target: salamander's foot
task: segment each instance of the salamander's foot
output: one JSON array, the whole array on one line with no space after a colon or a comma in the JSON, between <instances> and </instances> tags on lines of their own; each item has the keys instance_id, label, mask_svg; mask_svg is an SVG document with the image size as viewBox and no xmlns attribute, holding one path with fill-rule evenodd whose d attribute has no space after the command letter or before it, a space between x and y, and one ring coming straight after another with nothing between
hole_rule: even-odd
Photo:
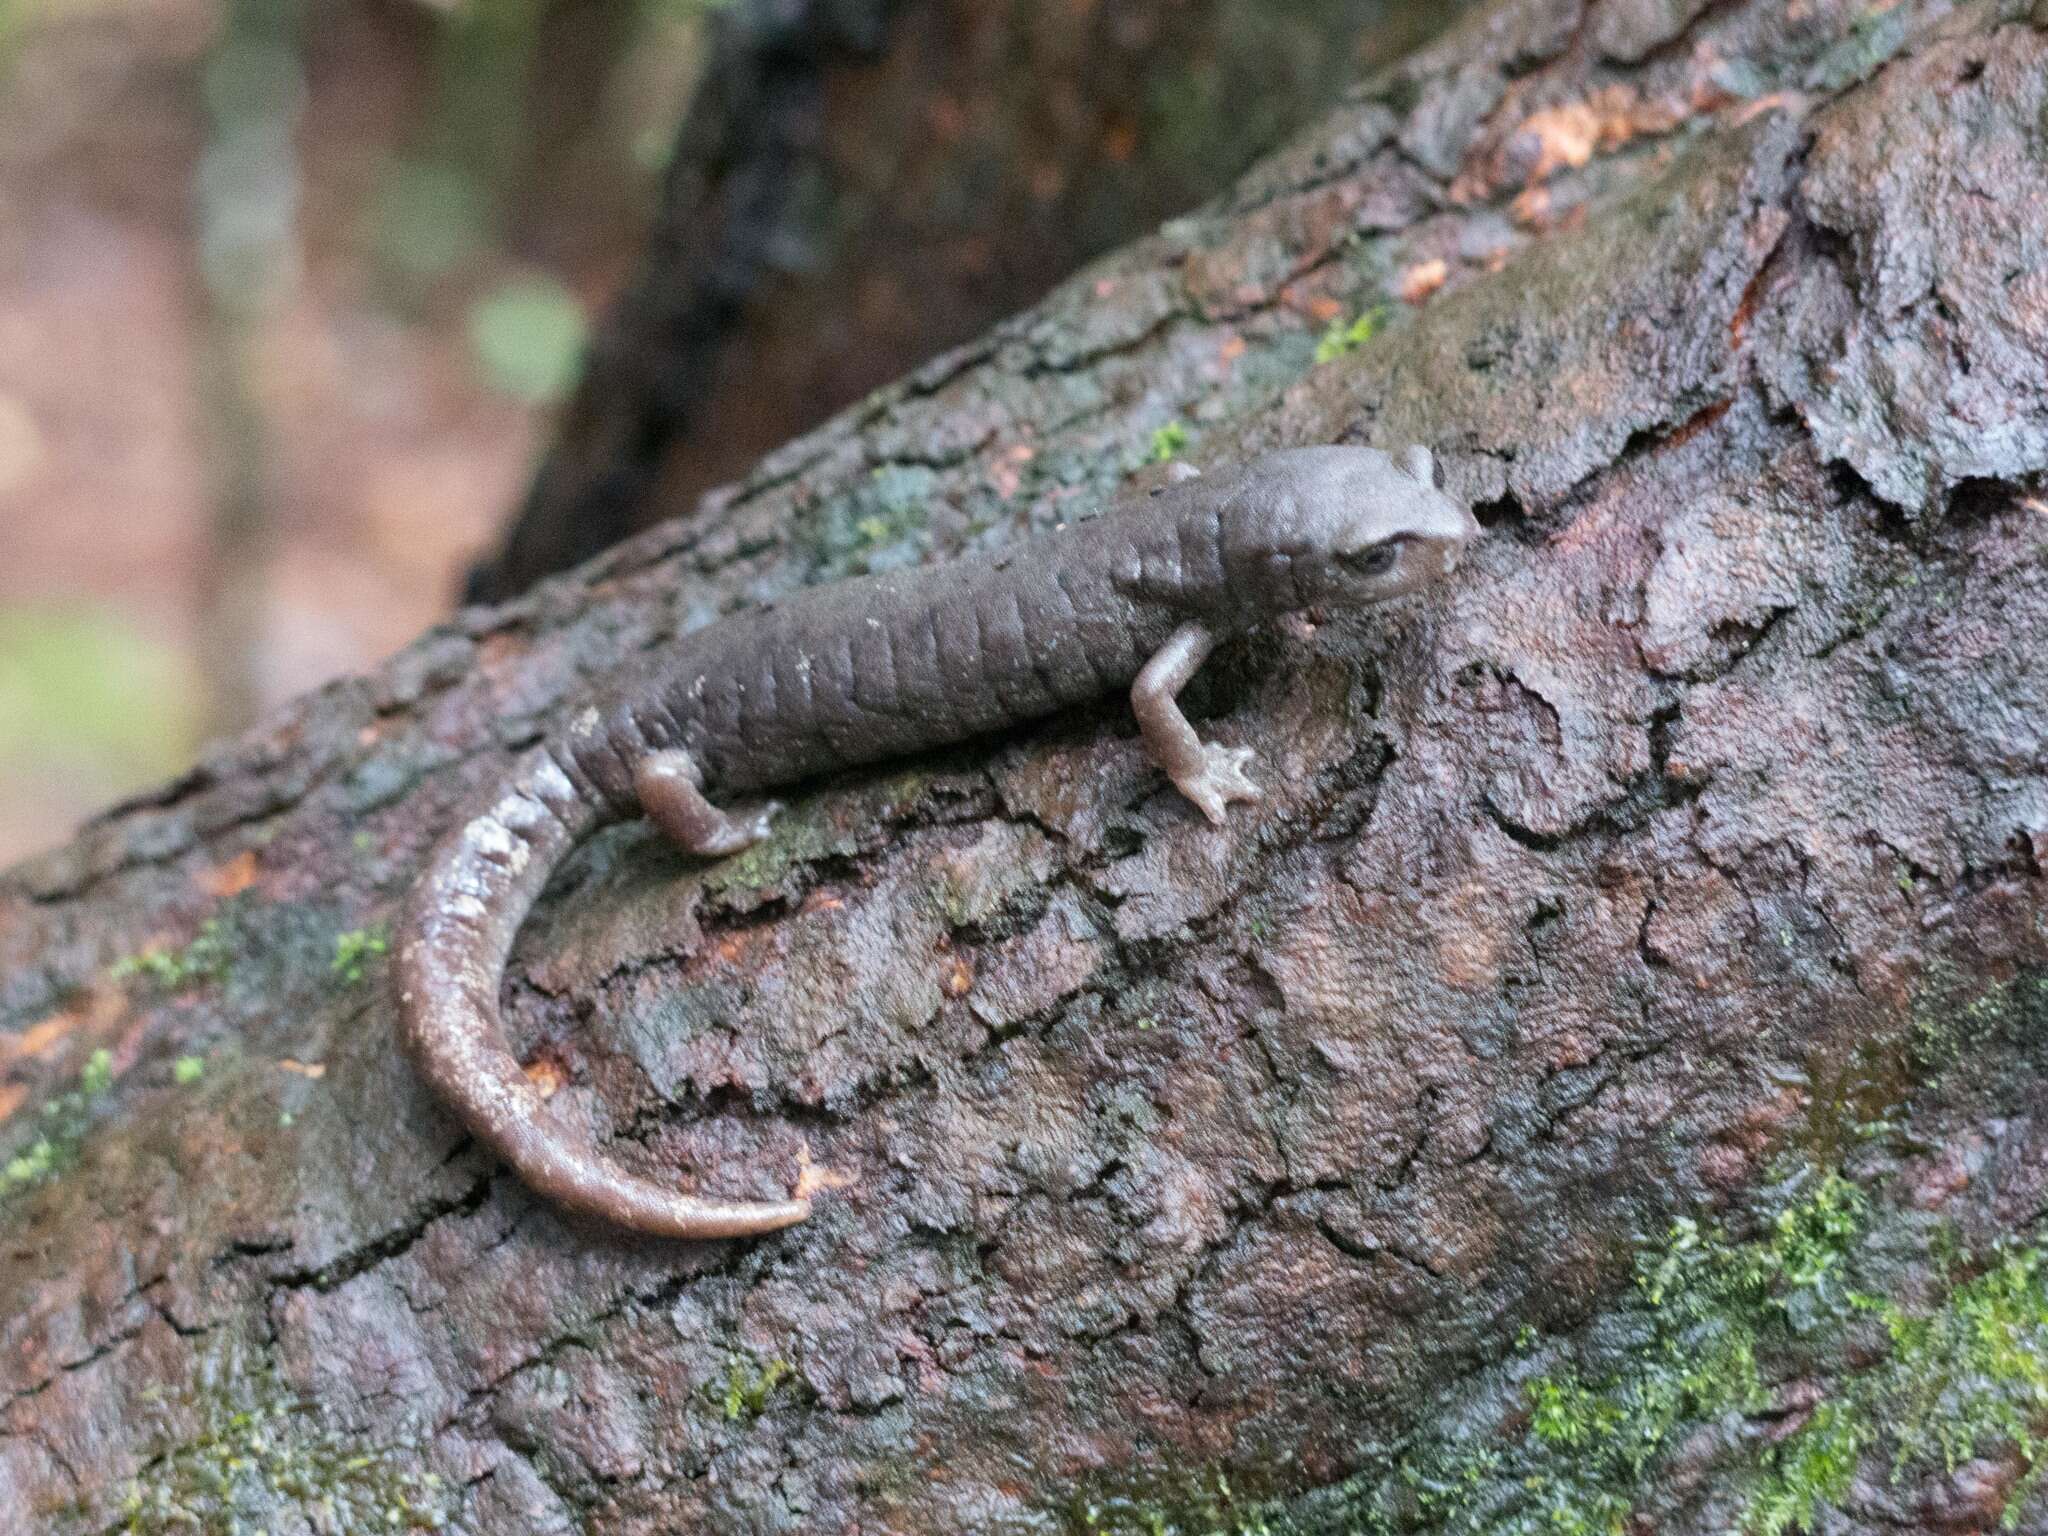
<instances>
[{"instance_id":1,"label":"salamander's foot","mask_svg":"<svg viewBox=\"0 0 2048 1536\"><path fill-rule=\"evenodd\" d=\"M750 811L733 811L723 813L724 826L705 838L693 851L707 857L723 857L741 852L769 835L774 818L782 808L781 802L771 800Z\"/></svg>"},{"instance_id":2,"label":"salamander's foot","mask_svg":"<svg viewBox=\"0 0 2048 1536\"><path fill-rule=\"evenodd\" d=\"M702 793L700 772L686 752L675 750L651 754L635 765L634 784L641 805L668 837L691 854L708 858L724 857L743 851L766 836L780 804L771 801L755 810L739 813L727 812L711 804Z\"/></svg>"},{"instance_id":3,"label":"salamander's foot","mask_svg":"<svg viewBox=\"0 0 2048 1536\"><path fill-rule=\"evenodd\" d=\"M1221 825L1226 821L1226 805L1236 801L1258 801L1262 795L1260 788L1247 774L1246 769L1256 759L1253 749L1207 744L1202 747L1200 767L1195 770L1173 776L1178 789L1200 809L1211 823Z\"/></svg>"}]
</instances>

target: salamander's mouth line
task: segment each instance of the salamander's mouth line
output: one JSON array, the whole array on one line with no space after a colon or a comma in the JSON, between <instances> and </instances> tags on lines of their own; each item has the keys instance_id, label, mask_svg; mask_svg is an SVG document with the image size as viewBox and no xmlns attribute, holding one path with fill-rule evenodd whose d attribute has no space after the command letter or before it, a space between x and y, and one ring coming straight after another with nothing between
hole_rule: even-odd
<instances>
[{"instance_id":1,"label":"salamander's mouth line","mask_svg":"<svg viewBox=\"0 0 2048 1536\"><path fill-rule=\"evenodd\" d=\"M609 707L579 709L559 736L524 755L441 842L409 899L394 945L400 1037L433 1091L533 1190L572 1211L650 1234L704 1239L767 1232L805 1219L806 1198L734 1203L700 1198L633 1172L561 1126L510 1050L499 1014L500 989L514 938L558 863L599 825L643 812L677 845L700 857L725 857L765 835L771 809L743 817L719 808L705 792L763 790L834 768L929 750L1046 716L1127 684L1146 750L1198 812L1220 825L1231 803L1260 799L1249 749L1204 744L1179 709L1176 697L1222 636L1289 611L1375 605L1413 592L1452 570L1477 527L1466 507L1441 493L1433 458L1418 446L1392 459L1370 448L1291 449L1178 485L1013 549L1002 561L970 560L822 586L678 638L620 686Z\"/></svg>"}]
</instances>

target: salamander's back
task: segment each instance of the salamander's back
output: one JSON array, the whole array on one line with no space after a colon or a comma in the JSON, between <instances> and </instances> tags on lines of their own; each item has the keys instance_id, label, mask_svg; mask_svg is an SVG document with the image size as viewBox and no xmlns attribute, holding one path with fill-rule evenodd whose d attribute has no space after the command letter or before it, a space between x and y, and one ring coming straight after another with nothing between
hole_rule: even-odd
<instances>
[{"instance_id":1,"label":"salamander's back","mask_svg":"<svg viewBox=\"0 0 2048 1536\"><path fill-rule=\"evenodd\" d=\"M721 789L765 788L838 767L922 751L1028 721L1124 689L1180 619L1174 604L1132 595L1120 578L1142 564L1158 571L1168 507L1152 504L1041 535L998 554L867 577L811 589L703 632L701 641L681 647L661 687L710 783Z\"/></svg>"}]
</instances>

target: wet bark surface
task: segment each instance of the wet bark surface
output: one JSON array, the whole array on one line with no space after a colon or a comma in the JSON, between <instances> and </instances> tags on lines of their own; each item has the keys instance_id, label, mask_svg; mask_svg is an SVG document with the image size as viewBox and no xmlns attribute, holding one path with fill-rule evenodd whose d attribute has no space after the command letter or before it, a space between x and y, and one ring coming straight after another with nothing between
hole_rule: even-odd
<instances>
[{"instance_id":1,"label":"wet bark surface","mask_svg":"<svg viewBox=\"0 0 2048 1536\"><path fill-rule=\"evenodd\" d=\"M2019 5L1508 2L1375 80L1209 210L1167 226L590 568L431 633L378 674L330 688L0 886L0 1022L10 1143L0 1264L0 1511L48 1531L169 1530L237 1504L264 1529L363 1528L369 1511L474 1531L1877 1530L2048 1526L2025 1447L2046 1429L2048 1050L2048 20ZM768 844L705 868L619 827L571 861L514 955L506 1014L552 1105L646 1169L728 1196L819 1189L813 1221L758 1243L663 1246L562 1222L471 1148L395 1055L379 932L458 802L640 647L808 580L1000 543L1098 502L1175 444L1195 463L1334 438L1428 442L1492 531L1446 590L1384 621L1286 626L1220 652L1194 695L1212 737L1257 745L1269 798L1212 830L1147 765L1122 707L798 793Z\"/></svg>"}]
</instances>

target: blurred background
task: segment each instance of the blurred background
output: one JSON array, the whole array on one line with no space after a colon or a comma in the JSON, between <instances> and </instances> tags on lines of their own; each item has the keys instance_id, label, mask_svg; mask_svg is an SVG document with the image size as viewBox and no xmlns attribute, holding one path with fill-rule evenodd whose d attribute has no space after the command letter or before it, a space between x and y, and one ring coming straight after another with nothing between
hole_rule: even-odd
<instances>
[{"instance_id":1,"label":"blurred background","mask_svg":"<svg viewBox=\"0 0 2048 1536\"><path fill-rule=\"evenodd\" d=\"M1411 0L0 0L0 866L66 839L80 817L184 767L209 735L239 730L281 699L388 654L463 600L504 598L662 516L835 409L1025 304L1078 264L1191 206L1457 7Z\"/></svg>"}]
</instances>

